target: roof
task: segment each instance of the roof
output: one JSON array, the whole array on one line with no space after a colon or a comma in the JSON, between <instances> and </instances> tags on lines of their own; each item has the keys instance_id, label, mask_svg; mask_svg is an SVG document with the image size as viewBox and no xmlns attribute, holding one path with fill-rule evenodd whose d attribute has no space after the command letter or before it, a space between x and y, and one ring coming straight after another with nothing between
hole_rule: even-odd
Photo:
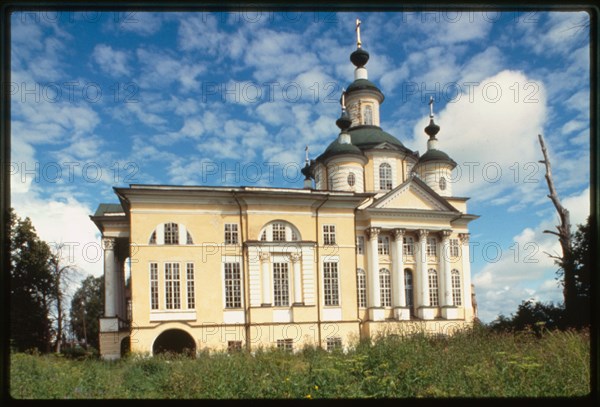
<instances>
[{"instance_id":1,"label":"roof","mask_svg":"<svg viewBox=\"0 0 600 407\"><path fill-rule=\"evenodd\" d=\"M340 143L337 139L330 144L327 148L319 157L319 159L324 160L331 157L335 156L344 155L354 155L359 156L364 158L365 156L359 148L353 144L346 144Z\"/></svg>"},{"instance_id":2,"label":"roof","mask_svg":"<svg viewBox=\"0 0 600 407\"><path fill-rule=\"evenodd\" d=\"M440 150L436 149L430 149L425 152L419 159L417 165L422 163L429 162L442 162L451 164L453 168L458 164L453 160L444 152Z\"/></svg>"},{"instance_id":3,"label":"roof","mask_svg":"<svg viewBox=\"0 0 600 407\"><path fill-rule=\"evenodd\" d=\"M347 130L351 137L351 145L345 144L339 144L337 137L316 160L321 161L336 155L347 154L352 154L364 156L363 151L375 148L377 146L386 143L408 154L414 154L414 152L406 147L394 136L382 130L379 126L371 125L355 126Z\"/></svg>"},{"instance_id":4,"label":"roof","mask_svg":"<svg viewBox=\"0 0 600 407\"><path fill-rule=\"evenodd\" d=\"M380 98L383 103L384 96L378 87L372 82L367 79L356 79L350 84L346 90L347 95L348 94L354 91L362 90L366 89L373 90L379 93Z\"/></svg>"},{"instance_id":5,"label":"roof","mask_svg":"<svg viewBox=\"0 0 600 407\"><path fill-rule=\"evenodd\" d=\"M124 211L121 205L117 203L100 203L96 211L93 216L97 217L98 216L104 216L109 213L124 213Z\"/></svg>"}]
</instances>

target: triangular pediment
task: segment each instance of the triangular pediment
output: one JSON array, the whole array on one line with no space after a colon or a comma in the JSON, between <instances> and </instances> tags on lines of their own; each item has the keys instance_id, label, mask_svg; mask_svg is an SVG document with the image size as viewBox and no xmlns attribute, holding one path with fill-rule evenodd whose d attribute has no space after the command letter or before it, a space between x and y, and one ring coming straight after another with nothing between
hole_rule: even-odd
<instances>
[{"instance_id":1,"label":"triangular pediment","mask_svg":"<svg viewBox=\"0 0 600 407\"><path fill-rule=\"evenodd\" d=\"M445 198L439 195L418 178L412 177L405 182L374 201L369 208L386 209L411 209L441 211L457 212L457 209L452 206Z\"/></svg>"}]
</instances>

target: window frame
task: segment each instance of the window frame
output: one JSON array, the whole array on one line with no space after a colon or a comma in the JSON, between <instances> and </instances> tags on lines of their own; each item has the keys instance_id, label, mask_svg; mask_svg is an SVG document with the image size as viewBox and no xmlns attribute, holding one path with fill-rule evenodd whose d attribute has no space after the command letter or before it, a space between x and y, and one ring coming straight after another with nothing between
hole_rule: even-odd
<instances>
[{"instance_id":1,"label":"window frame","mask_svg":"<svg viewBox=\"0 0 600 407\"><path fill-rule=\"evenodd\" d=\"M367 300L366 273L365 270L361 268L357 268L357 304L358 308L367 308L368 305Z\"/></svg>"},{"instance_id":2,"label":"window frame","mask_svg":"<svg viewBox=\"0 0 600 407\"><path fill-rule=\"evenodd\" d=\"M392 167L388 162L384 162L379 165L378 172L379 170L379 190L391 190L393 187L393 174Z\"/></svg>"},{"instance_id":3,"label":"window frame","mask_svg":"<svg viewBox=\"0 0 600 407\"><path fill-rule=\"evenodd\" d=\"M177 262L164 262L164 276L165 298L165 310L181 310L181 281L180 264Z\"/></svg>"},{"instance_id":4,"label":"window frame","mask_svg":"<svg viewBox=\"0 0 600 407\"><path fill-rule=\"evenodd\" d=\"M378 254L381 255L389 255L390 253L390 238L387 236L379 234L378 237Z\"/></svg>"},{"instance_id":5,"label":"window frame","mask_svg":"<svg viewBox=\"0 0 600 407\"><path fill-rule=\"evenodd\" d=\"M414 246L414 238L411 236L404 236L403 239L403 256L414 256L414 251L415 253Z\"/></svg>"},{"instance_id":6,"label":"window frame","mask_svg":"<svg viewBox=\"0 0 600 407\"><path fill-rule=\"evenodd\" d=\"M231 261L223 263L224 297L225 309L237 309L242 308L242 282L241 265L239 261Z\"/></svg>"},{"instance_id":7,"label":"window frame","mask_svg":"<svg viewBox=\"0 0 600 407\"><path fill-rule=\"evenodd\" d=\"M452 297L454 306L462 306L462 298L461 279L460 272L456 269L451 269L451 277Z\"/></svg>"},{"instance_id":8,"label":"window frame","mask_svg":"<svg viewBox=\"0 0 600 407\"><path fill-rule=\"evenodd\" d=\"M149 282L150 280L150 310L160 310L159 293L159 270L157 262L150 262L149 265L150 277Z\"/></svg>"},{"instance_id":9,"label":"window frame","mask_svg":"<svg viewBox=\"0 0 600 407\"><path fill-rule=\"evenodd\" d=\"M186 265L186 297L187 309L195 309L195 276L194 263L188 262Z\"/></svg>"},{"instance_id":10,"label":"window frame","mask_svg":"<svg viewBox=\"0 0 600 407\"><path fill-rule=\"evenodd\" d=\"M338 261L323 261L323 294L324 306L340 306L339 272Z\"/></svg>"},{"instance_id":11,"label":"window frame","mask_svg":"<svg viewBox=\"0 0 600 407\"><path fill-rule=\"evenodd\" d=\"M439 300L439 283L437 270L430 268L428 271L429 306L433 307L437 307L440 305Z\"/></svg>"},{"instance_id":12,"label":"window frame","mask_svg":"<svg viewBox=\"0 0 600 407\"><path fill-rule=\"evenodd\" d=\"M179 224L172 222L164 223L164 245L179 245Z\"/></svg>"},{"instance_id":13,"label":"window frame","mask_svg":"<svg viewBox=\"0 0 600 407\"><path fill-rule=\"evenodd\" d=\"M285 262L272 262L273 280L273 305L276 307L290 307L290 300L289 263Z\"/></svg>"},{"instance_id":14,"label":"window frame","mask_svg":"<svg viewBox=\"0 0 600 407\"><path fill-rule=\"evenodd\" d=\"M380 295L380 305L383 307L392 307L392 297L391 278L391 274L388 268L382 267L379 271Z\"/></svg>"},{"instance_id":15,"label":"window frame","mask_svg":"<svg viewBox=\"0 0 600 407\"><path fill-rule=\"evenodd\" d=\"M225 223L224 226L224 244L229 245L235 245L239 244L239 231L238 224L236 223Z\"/></svg>"},{"instance_id":16,"label":"window frame","mask_svg":"<svg viewBox=\"0 0 600 407\"><path fill-rule=\"evenodd\" d=\"M323 245L326 246L336 245L336 231L335 224L324 224L323 226L322 224L323 236Z\"/></svg>"}]
</instances>

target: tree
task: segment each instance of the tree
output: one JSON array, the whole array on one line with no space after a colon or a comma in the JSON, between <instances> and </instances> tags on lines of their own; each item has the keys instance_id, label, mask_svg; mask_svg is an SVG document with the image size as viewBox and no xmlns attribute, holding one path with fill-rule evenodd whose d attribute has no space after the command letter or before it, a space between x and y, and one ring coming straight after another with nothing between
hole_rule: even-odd
<instances>
[{"instance_id":1,"label":"tree","mask_svg":"<svg viewBox=\"0 0 600 407\"><path fill-rule=\"evenodd\" d=\"M50 260L51 268L51 272L54 280L53 285L54 291L52 295L53 299L54 321L56 325L55 352L60 353L64 334L64 301L65 290L68 284L72 283L72 277L76 270L75 265L65 264L64 253L65 246L62 242L53 246L52 253Z\"/></svg>"},{"instance_id":2,"label":"tree","mask_svg":"<svg viewBox=\"0 0 600 407\"><path fill-rule=\"evenodd\" d=\"M516 314L511 314L511 318L500 314L490 325L493 330L500 331L517 331L532 330L536 332L540 332L542 327L549 329L561 329L565 328L565 321L564 319L565 311L563 307L554 305L553 303L542 303L529 299L521 303L518 307Z\"/></svg>"},{"instance_id":3,"label":"tree","mask_svg":"<svg viewBox=\"0 0 600 407\"><path fill-rule=\"evenodd\" d=\"M72 330L76 338L80 340L85 340L86 346L89 344L98 350L99 344L99 318L102 316L104 307L104 281L103 277L98 277L88 276L82 283L81 287L74 293L71 303L70 317Z\"/></svg>"},{"instance_id":4,"label":"tree","mask_svg":"<svg viewBox=\"0 0 600 407\"><path fill-rule=\"evenodd\" d=\"M574 312L573 319L576 327L590 324L590 313L591 301L590 297L591 277L591 272L593 267L591 255L591 217L588 217L586 223L578 225L578 229L573 236L572 243L571 258L567 259L567 263L571 265L573 272L574 304L573 302Z\"/></svg>"},{"instance_id":5,"label":"tree","mask_svg":"<svg viewBox=\"0 0 600 407\"><path fill-rule=\"evenodd\" d=\"M554 234L558 237L562 252L562 255L558 256L547 253L560 267L562 271L562 279L564 303L567 321L571 321L572 325L577 325L577 296L575 274L575 266L573 262L574 257L571 242L572 242L570 218L570 213L561 203L553 182L551 166L543 136L539 133L538 137L544 159L539 161L545 165L546 169L545 176L549 191L548 197L552 201L561 222L556 226L557 232L553 231L545 230L544 233Z\"/></svg>"},{"instance_id":6,"label":"tree","mask_svg":"<svg viewBox=\"0 0 600 407\"><path fill-rule=\"evenodd\" d=\"M10 216L10 266L10 337L13 345L17 350L22 351L34 348L46 353L50 350L51 330L51 323L49 315L54 290L54 281L51 271L51 250L47 243L39 238L29 218L20 219L11 207Z\"/></svg>"}]
</instances>

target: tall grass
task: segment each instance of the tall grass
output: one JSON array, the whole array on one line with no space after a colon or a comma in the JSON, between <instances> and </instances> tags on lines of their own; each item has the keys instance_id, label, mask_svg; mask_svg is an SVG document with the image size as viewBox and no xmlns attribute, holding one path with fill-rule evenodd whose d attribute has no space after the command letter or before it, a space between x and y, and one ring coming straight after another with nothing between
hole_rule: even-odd
<instances>
[{"instance_id":1,"label":"tall grass","mask_svg":"<svg viewBox=\"0 0 600 407\"><path fill-rule=\"evenodd\" d=\"M539 338L528 334L493 334L483 329L455 334L452 338L433 338L421 335L404 338L396 336L382 336L371 342L358 343L346 352L327 352L321 349L306 348L294 354L276 350L259 350L253 355L243 352L229 354L204 352L194 359L172 356L143 357L134 355L116 362L108 362L92 359L78 361L52 355L12 354L10 369L10 393L15 398L47 399L52 398L227 398L365 398L378 397L401 398L426 397L525 397L584 396L590 392L590 336L584 332L547 332Z\"/></svg>"}]
</instances>

